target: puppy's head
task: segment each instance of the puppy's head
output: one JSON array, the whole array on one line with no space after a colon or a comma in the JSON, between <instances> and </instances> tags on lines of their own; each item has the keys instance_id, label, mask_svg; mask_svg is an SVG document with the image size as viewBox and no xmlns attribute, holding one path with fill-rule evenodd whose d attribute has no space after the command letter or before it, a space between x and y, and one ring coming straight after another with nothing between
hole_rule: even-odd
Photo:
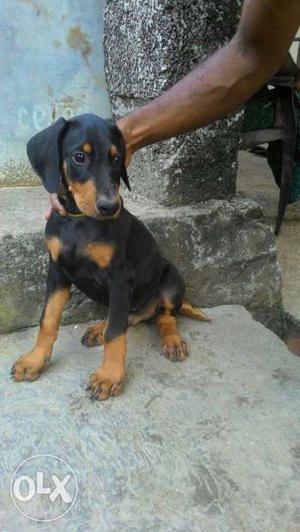
<instances>
[{"instance_id":1,"label":"puppy's head","mask_svg":"<svg viewBox=\"0 0 300 532\"><path fill-rule=\"evenodd\" d=\"M27 146L27 154L33 168L41 178L48 192L57 192L61 181L65 184L73 196L79 210L88 216L98 219L107 219L117 217L121 209L121 200L119 191L121 177L130 191L128 178L125 166L125 145L120 131L112 120L105 120L91 114L85 114L73 118L67 121L61 117L56 123L42 131L30 139Z\"/></svg>"}]
</instances>

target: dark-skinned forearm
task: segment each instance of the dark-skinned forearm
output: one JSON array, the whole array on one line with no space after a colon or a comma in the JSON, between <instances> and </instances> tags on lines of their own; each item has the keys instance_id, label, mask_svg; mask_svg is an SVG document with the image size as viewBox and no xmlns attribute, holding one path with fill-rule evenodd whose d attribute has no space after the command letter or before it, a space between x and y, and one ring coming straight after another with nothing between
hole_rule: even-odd
<instances>
[{"instance_id":1,"label":"dark-skinned forearm","mask_svg":"<svg viewBox=\"0 0 300 532\"><path fill-rule=\"evenodd\" d=\"M241 18L237 32L231 42L197 67L180 81L156 99L119 120L118 124L125 138L129 160L132 154L141 147L196 129L224 116L236 109L256 92L280 68L300 21L300 0L290 0L288 7L285 0L244 0Z\"/></svg>"},{"instance_id":2,"label":"dark-skinned forearm","mask_svg":"<svg viewBox=\"0 0 300 532\"><path fill-rule=\"evenodd\" d=\"M119 120L118 124L122 131L126 141L128 149L134 152L141 147L196 129L224 116L234 110L251 96L276 70L277 63L270 64L260 63L259 58L249 58L238 51L239 44L233 41L212 56L204 63L198 66L180 81L156 99L139 109Z\"/></svg>"}]
</instances>

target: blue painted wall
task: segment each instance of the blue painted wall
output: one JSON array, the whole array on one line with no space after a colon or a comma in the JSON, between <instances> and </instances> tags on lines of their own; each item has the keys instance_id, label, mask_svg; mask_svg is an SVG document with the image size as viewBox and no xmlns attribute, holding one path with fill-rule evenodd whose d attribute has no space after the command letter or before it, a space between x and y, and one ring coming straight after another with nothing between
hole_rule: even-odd
<instances>
[{"instance_id":1,"label":"blue painted wall","mask_svg":"<svg viewBox=\"0 0 300 532\"><path fill-rule=\"evenodd\" d=\"M105 86L102 43L103 29L103 15L105 0L18 0L0 0L1 7L0 28L1 38L0 61L1 94L0 105L1 116L0 127L0 184L24 184L32 181L32 173L26 160L25 145L30 136L47 126L61 115L65 117L88 111L106 117L110 115L109 102Z\"/></svg>"}]
</instances>

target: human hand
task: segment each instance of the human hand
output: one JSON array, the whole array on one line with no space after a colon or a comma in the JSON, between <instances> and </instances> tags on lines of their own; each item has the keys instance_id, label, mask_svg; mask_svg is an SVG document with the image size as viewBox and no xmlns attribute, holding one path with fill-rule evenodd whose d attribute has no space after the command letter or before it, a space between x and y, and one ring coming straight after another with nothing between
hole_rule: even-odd
<instances>
[{"instance_id":1,"label":"human hand","mask_svg":"<svg viewBox=\"0 0 300 532\"><path fill-rule=\"evenodd\" d=\"M51 217L53 210L57 212L62 216L66 216L66 212L63 206L59 201L57 193L49 193L48 200L49 198L49 205L45 214L46 221L47 220Z\"/></svg>"},{"instance_id":2,"label":"human hand","mask_svg":"<svg viewBox=\"0 0 300 532\"><path fill-rule=\"evenodd\" d=\"M135 151L133 147L133 144L131 138L131 129L129 126L129 122L126 117L127 116L123 117L117 121L117 125L121 132L125 143L126 152L125 163L126 167L128 167L131 161L133 155Z\"/></svg>"}]
</instances>

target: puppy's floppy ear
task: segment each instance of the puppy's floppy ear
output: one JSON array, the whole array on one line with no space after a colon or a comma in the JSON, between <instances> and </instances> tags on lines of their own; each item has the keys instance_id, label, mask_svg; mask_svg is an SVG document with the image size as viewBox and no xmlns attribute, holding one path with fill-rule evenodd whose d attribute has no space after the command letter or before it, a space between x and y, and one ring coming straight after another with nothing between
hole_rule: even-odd
<instances>
[{"instance_id":1,"label":"puppy's floppy ear","mask_svg":"<svg viewBox=\"0 0 300 532\"><path fill-rule=\"evenodd\" d=\"M43 130L30 139L27 145L27 154L32 167L42 180L44 186L49 193L57 192L60 183L62 178L61 169L61 146L64 132L65 132L67 123L65 119L61 117L52 125Z\"/></svg>"},{"instance_id":2,"label":"puppy's floppy ear","mask_svg":"<svg viewBox=\"0 0 300 532\"><path fill-rule=\"evenodd\" d=\"M131 191L131 187L129 181L127 172L125 164L125 162L124 162L122 167L121 176L122 179L129 191Z\"/></svg>"},{"instance_id":3,"label":"puppy's floppy ear","mask_svg":"<svg viewBox=\"0 0 300 532\"><path fill-rule=\"evenodd\" d=\"M125 164L126 156L126 149L125 142L123 136L114 119L106 119L107 124L116 131L121 141L122 155L122 159L121 177L128 190L131 191L131 188Z\"/></svg>"},{"instance_id":4,"label":"puppy's floppy ear","mask_svg":"<svg viewBox=\"0 0 300 532\"><path fill-rule=\"evenodd\" d=\"M122 162L121 177L128 190L131 191L131 187L130 185L126 167L125 163L126 157L126 148L124 139L122 134L120 130L118 129L119 134L121 138L122 152L123 152L122 155L123 160Z\"/></svg>"}]
</instances>

